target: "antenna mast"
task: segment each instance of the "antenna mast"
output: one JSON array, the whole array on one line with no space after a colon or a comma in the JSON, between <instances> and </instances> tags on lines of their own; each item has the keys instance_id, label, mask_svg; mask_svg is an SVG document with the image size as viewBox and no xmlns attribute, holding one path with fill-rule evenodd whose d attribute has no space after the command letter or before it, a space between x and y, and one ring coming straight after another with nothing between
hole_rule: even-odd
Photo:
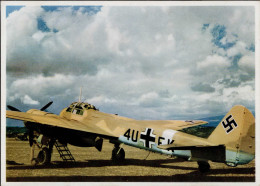
<instances>
[{"instance_id":1,"label":"antenna mast","mask_svg":"<svg viewBox=\"0 0 260 186\"><path fill-rule=\"evenodd\" d=\"M81 102L82 92L82 87L80 87L80 91L79 102Z\"/></svg>"}]
</instances>

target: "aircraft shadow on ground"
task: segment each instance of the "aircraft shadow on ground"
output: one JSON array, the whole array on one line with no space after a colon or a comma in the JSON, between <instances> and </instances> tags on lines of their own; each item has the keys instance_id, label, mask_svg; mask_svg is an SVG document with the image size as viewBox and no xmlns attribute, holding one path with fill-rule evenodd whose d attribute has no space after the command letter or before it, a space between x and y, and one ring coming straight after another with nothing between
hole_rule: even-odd
<instances>
[{"instance_id":1,"label":"aircraft shadow on ground","mask_svg":"<svg viewBox=\"0 0 260 186\"><path fill-rule=\"evenodd\" d=\"M69 168L90 167L95 167L116 166L127 166L131 165L140 166L155 167L180 169L185 170L197 170L197 168L190 167L186 167L167 165L163 165L169 163L181 162L185 161L181 159L176 159L156 160L149 160L131 159L127 159L123 162L114 162L110 160L87 160L83 162L72 162L54 161L51 163L47 165L40 165L34 166L27 164L28 165L22 164L20 164L13 161L7 161L7 164L12 165L20 165L18 166L7 167L7 169L11 170L28 169L48 169L65 168ZM8 162L10 162L12 163L8 163Z\"/></svg>"},{"instance_id":2,"label":"aircraft shadow on ground","mask_svg":"<svg viewBox=\"0 0 260 186\"><path fill-rule=\"evenodd\" d=\"M46 181L79 182L85 181L86 182L90 181L99 182L111 182L109 181L118 182L158 182L174 182L178 181L183 182L242 182L255 182L255 167L247 168L234 168L216 169L212 169L207 173L200 173L197 168L191 167L176 166L171 164L167 166L167 163L175 163L184 161L179 159L155 160L125 159L127 160L123 164L115 163L110 160L89 160L85 162L69 162L55 161L48 165L39 165L35 166L11 163L16 166L11 166L6 168L9 170L42 169L72 168L89 167L122 166L134 165L138 166L157 167L169 169L184 170L192 170L192 172L183 174L177 174L170 176L52 176L30 177L7 177L7 181L41 181L45 182ZM226 176L226 174L232 174L232 176ZM246 175L248 176L243 176L243 174Z\"/></svg>"}]
</instances>

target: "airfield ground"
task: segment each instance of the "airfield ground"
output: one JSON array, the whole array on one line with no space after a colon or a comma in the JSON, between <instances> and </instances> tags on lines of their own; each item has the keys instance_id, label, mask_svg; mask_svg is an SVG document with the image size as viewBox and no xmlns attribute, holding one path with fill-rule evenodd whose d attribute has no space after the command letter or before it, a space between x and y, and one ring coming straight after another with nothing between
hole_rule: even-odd
<instances>
[{"instance_id":1,"label":"airfield ground","mask_svg":"<svg viewBox=\"0 0 260 186\"><path fill-rule=\"evenodd\" d=\"M29 182L40 181L56 182L54 181L63 182L127 182L125 181L134 182L194 182L255 182L255 160L246 165L239 166L235 168L226 166L225 164L219 163L214 163L210 162L211 170L209 173L203 174L198 171L196 162L187 162L161 155L152 153L148 156L149 152L131 147L127 146L123 146L126 153L126 161L120 165L115 164L110 160L113 147L113 145L105 141L104 143L102 152L97 151L95 148L84 148L69 146L70 149L77 162L63 163L56 149L54 148L51 165L31 166L29 161L30 153L30 149L28 141L18 141L13 138L7 138L6 149L6 174L7 182L17 182L22 181Z\"/></svg>"}]
</instances>

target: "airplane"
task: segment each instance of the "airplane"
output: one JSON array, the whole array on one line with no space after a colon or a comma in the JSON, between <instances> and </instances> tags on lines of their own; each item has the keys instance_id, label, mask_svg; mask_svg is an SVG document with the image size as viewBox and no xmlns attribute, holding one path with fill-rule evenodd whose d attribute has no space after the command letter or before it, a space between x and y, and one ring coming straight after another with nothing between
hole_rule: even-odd
<instances>
[{"instance_id":1,"label":"airplane","mask_svg":"<svg viewBox=\"0 0 260 186\"><path fill-rule=\"evenodd\" d=\"M103 139L108 139L110 143L114 144L114 148L112 151L112 161L119 163L125 161L125 152L122 146L123 144L146 150L153 152L180 158L189 161L197 161L199 171L207 173L210 169L209 161L223 163L233 167L240 165L247 164L255 158L255 119L252 113L245 107L241 105L234 106L225 116L207 139L182 132L183 129L207 124L209 122L198 120L137 120L120 116L116 114L110 114L99 111L94 105L80 101L74 102L64 109L57 115L44 111L53 103L50 102L39 110L35 109L31 109L26 112L22 112L18 109L12 106L8 105L9 110L6 111L6 117L9 118L23 121L29 132L29 142L31 149L31 153L30 160L33 165L40 164L46 164L51 162L51 156L54 143L58 141L61 144L69 144L81 147L96 147L97 150L102 151ZM37 158L34 158L34 149L36 145L41 149Z\"/></svg>"}]
</instances>

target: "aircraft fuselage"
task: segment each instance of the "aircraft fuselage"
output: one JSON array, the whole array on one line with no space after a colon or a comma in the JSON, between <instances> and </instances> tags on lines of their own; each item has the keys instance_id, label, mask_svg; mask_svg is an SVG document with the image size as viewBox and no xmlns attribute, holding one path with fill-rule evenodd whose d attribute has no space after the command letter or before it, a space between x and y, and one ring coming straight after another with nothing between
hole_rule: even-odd
<instances>
[{"instance_id":1,"label":"aircraft fuselage","mask_svg":"<svg viewBox=\"0 0 260 186\"><path fill-rule=\"evenodd\" d=\"M76 146L87 147L95 146L96 140L99 138L106 138L118 143L122 143L131 146L150 151L172 156L176 156L191 160L200 161L205 161L209 160L217 162L229 163L231 165L245 164L254 159L254 153L248 153L243 150L243 146L232 145L226 146L225 142L216 143L215 140L211 140L184 133L178 130L184 126L186 127L193 126L194 124L206 124L201 121L154 120L153 121L145 120L136 120L112 114L109 114L101 112L91 105L83 103L72 103L69 107L62 110L60 116L33 109L27 112L37 115L47 115L52 117L65 123L61 127L52 125L35 123L27 122L27 127L33 127L34 130L47 136L56 138L63 142L71 144ZM238 121L236 122L232 116L228 115L223 120L228 123L222 122L223 124L219 130L229 133L239 133L239 129L240 125ZM171 150L162 148L162 146L171 146ZM73 121L78 122L74 127ZM99 133L95 132L97 127ZM41 127L36 126L41 125Z\"/></svg>"}]
</instances>

